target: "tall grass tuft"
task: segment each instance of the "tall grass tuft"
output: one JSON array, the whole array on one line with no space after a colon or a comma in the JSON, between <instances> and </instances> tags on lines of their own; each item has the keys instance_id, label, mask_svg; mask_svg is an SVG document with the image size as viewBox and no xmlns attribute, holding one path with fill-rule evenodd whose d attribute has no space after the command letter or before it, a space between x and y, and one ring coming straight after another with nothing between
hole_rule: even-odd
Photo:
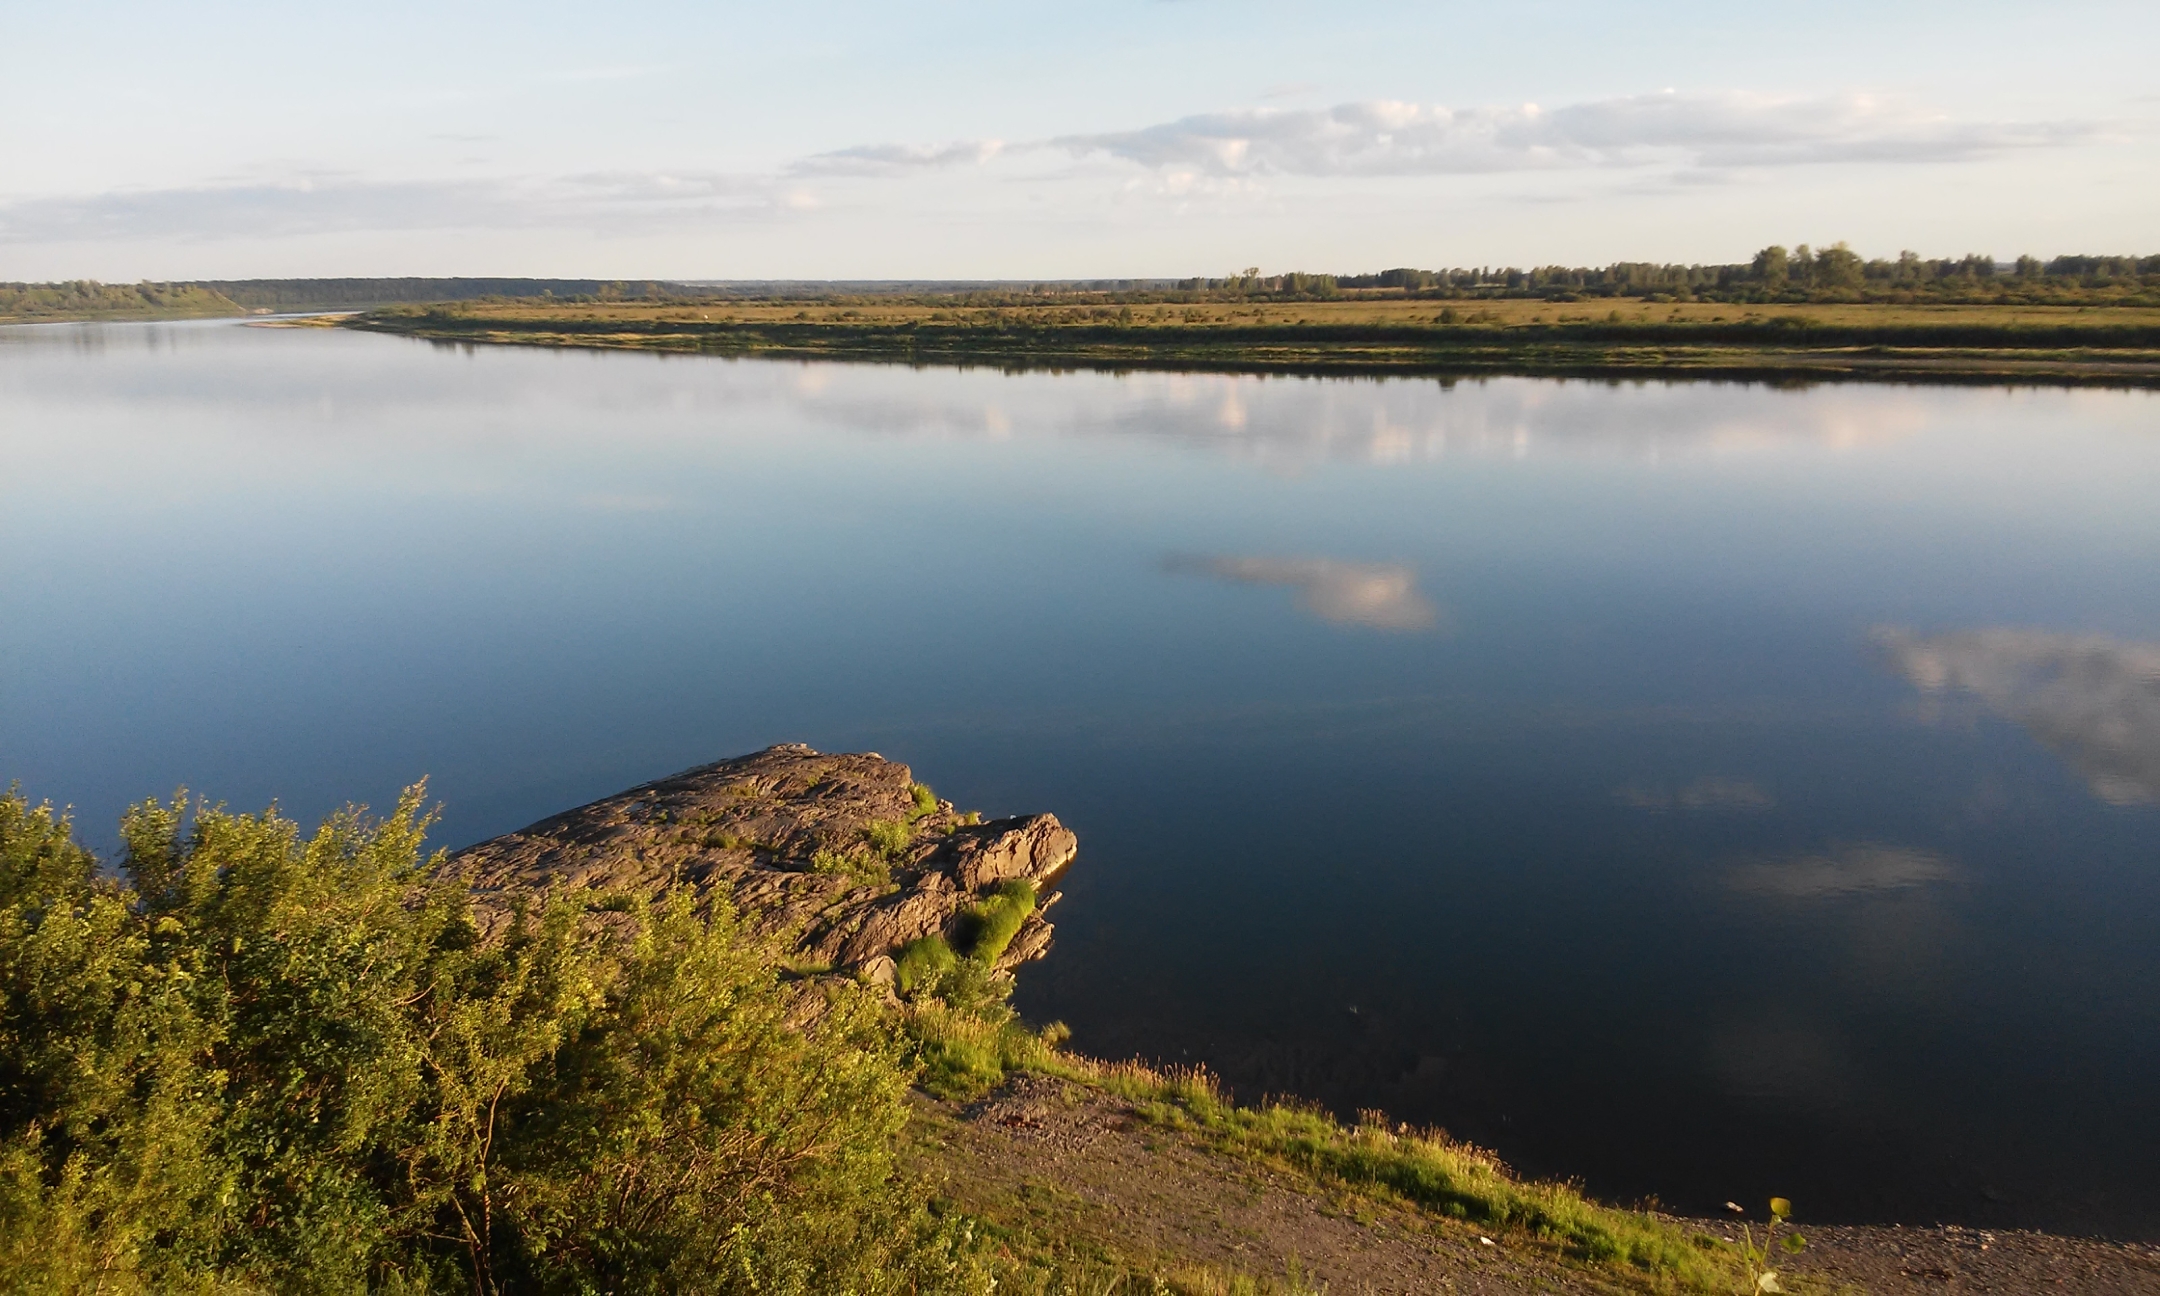
<instances>
[{"instance_id":1,"label":"tall grass tuft","mask_svg":"<svg viewBox=\"0 0 2160 1296\"><path fill-rule=\"evenodd\" d=\"M1031 883L1017 879L1011 879L1001 883L983 900L969 907L964 916L968 957L988 966L994 966L1036 907L1036 895Z\"/></svg>"},{"instance_id":2,"label":"tall grass tuft","mask_svg":"<svg viewBox=\"0 0 2160 1296\"><path fill-rule=\"evenodd\" d=\"M1011 1013L987 1014L954 1007L938 998L927 998L911 1006L909 1023L921 1067L917 1083L937 1097L952 1099L973 1098L1002 1082L1009 1072L1019 1069L1047 1069L1060 1033L1033 1033Z\"/></svg>"},{"instance_id":3,"label":"tall grass tuft","mask_svg":"<svg viewBox=\"0 0 2160 1296\"><path fill-rule=\"evenodd\" d=\"M934 986L957 964L957 957L941 935L930 934L909 942L902 947L896 960L896 980L900 994L913 996Z\"/></svg>"},{"instance_id":4,"label":"tall grass tuft","mask_svg":"<svg viewBox=\"0 0 2160 1296\"><path fill-rule=\"evenodd\" d=\"M911 824L938 811L937 797L929 786L920 782L910 783L909 789L913 807L908 813L907 821Z\"/></svg>"}]
</instances>

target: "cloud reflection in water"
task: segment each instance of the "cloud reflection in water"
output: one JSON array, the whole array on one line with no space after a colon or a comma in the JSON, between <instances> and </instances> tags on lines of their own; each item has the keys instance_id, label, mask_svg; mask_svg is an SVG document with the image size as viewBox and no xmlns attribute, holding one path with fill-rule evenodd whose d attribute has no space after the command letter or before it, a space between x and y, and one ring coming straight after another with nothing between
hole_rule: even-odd
<instances>
[{"instance_id":1,"label":"cloud reflection in water","mask_svg":"<svg viewBox=\"0 0 2160 1296\"><path fill-rule=\"evenodd\" d=\"M1675 791L1660 786L1631 784L1615 790L1614 799L1621 805L1646 811L1761 810L1775 805L1775 797L1751 781L1715 776L1702 776Z\"/></svg>"},{"instance_id":2,"label":"cloud reflection in water","mask_svg":"<svg viewBox=\"0 0 2160 1296\"><path fill-rule=\"evenodd\" d=\"M1995 627L1924 637L1904 628L1881 627L1873 639L1900 673L1925 694L1939 695L1954 689L1970 693L1998 714L2022 726L2084 776L2097 797L2116 806L2160 802L2160 644L2118 640L2105 636Z\"/></svg>"},{"instance_id":3,"label":"cloud reflection in water","mask_svg":"<svg viewBox=\"0 0 2160 1296\"><path fill-rule=\"evenodd\" d=\"M1415 572L1407 566L1392 564L1357 564L1321 558L1287 558L1173 555L1163 562L1166 571L1198 574L1229 582L1282 586L1295 589L1297 606L1323 621L1391 631L1419 631L1441 626L1440 610L1417 590Z\"/></svg>"},{"instance_id":4,"label":"cloud reflection in water","mask_svg":"<svg viewBox=\"0 0 2160 1296\"><path fill-rule=\"evenodd\" d=\"M1884 844L1866 842L1835 847L1827 851L1739 865L1728 876L1734 890L1786 899L1812 900L1900 891L1952 880L1956 874L1949 862L1929 852Z\"/></svg>"}]
</instances>

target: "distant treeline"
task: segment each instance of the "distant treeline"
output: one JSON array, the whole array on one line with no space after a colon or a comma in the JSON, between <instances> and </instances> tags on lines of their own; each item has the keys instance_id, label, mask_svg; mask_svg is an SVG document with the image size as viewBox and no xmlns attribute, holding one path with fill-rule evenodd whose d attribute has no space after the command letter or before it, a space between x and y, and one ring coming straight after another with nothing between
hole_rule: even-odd
<instances>
[{"instance_id":1,"label":"distant treeline","mask_svg":"<svg viewBox=\"0 0 2160 1296\"><path fill-rule=\"evenodd\" d=\"M143 283L132 285L105 285L92 280L42 284L0 283L0 318L36 319L47 318L85 319L90 318L237 314L242 307L207 286L191 283Z\"/></svg>"},{"instance_id":2,"label":"distant treeline","mask_svg":"<svg viewBox=\"0 0 2160 1296\"><path fill-rule=\"evenodd\" d=\"M0 283L0 320L120 318L362 309L410 303L553 299L569 303L648 301L936 299L988 305L1079 298L1137 303L1260 298L1319 300L1341 297L1401 297L1464 300L1529 298L1563 302L1613 298L1665 301L2160 305L2160 256L2070 255L2003 262L1985 254L1929 259L1908 251L1893 259L1866 259L1842 243L1825 248L1768 246L1744 264L1618 262L1600 267L1395 268L1373 273L1261 275L1256 267L1220 278L1053 281L685 281L447 277L263 279L108 285L86 280L47 284Z\"/></svg>"},{"instance_id":3,"label":"distant treeline","mask_svg":"<svg viewBox=\"0 0 2160 1296\"><path fill-rule=\"evenodd\" d=\"M488 298L558 298L584 300L640 299L681 294L683 287L650 282L630 283L585 279L380 277L376 278L262 279L207 282L203 284L246 308L275 310L354 309L397 303L474 300Z\"/></svg>"},{"instance_id":4,"label":"distant treeline","mask_svg":"<svg viewBox=\"0 0 2160 1296\"><path fill-rule=\"evenodd\" d=\"M1178 291L1199 295L1275 295L1311 299L1378 291L1433 298L1539 298L1563 301L1618 297L1650 299L1783 302L1838 301L2044 302L2065 300L2160 301L2160 256L2064 255L2045 262L2028 255L2006 263L1985 254L1929 259L1907 250L1894 259L1865 259L1841 242L1827 248L1769 246L1740 264L1671 264L1620 261L1603 267L1486 267L1433 270L1404 268L1350 275L1292 273L1262 277L1255 268L1220 279L1179 280Z\"/></svg>"},{"instance_id":5,"label":"distant treeline","mask_svg":"<svg viewBox=\"0 0 2160 1296\"><path fill-rule=\"evenodd\" d=\"M685 285L531 278L396 278L255 279L109 285L90 280L43 284L0 283L0 319L88 319L234 315L257 312L363 309L391 304L496 299L556 298L578 302L675 298L700 292Z\"/></svg>"}]
</instances>

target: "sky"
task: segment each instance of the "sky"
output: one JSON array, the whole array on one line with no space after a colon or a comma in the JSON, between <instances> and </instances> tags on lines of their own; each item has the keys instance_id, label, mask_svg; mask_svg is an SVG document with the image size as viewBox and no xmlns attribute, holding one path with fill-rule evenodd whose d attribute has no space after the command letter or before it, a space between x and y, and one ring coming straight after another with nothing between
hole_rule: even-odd
<instances>
[{"instance_id":1,"label":"sky","mask_svg":"<svg viewBox=\"0 0 2160 1296\"><path fill-rule=\"evenodd\" d=\"M457 274L624 278L1081 278L1649 260L1727 263L1768 244L1848 242L1866 256L2160 252L2160 79L2150 72L2160 4L1826 1L1803 7L1706 2L1268 3L1257 0L1107 0L1101 3L172 4L0 2L0 281Z\"/></svg>"}]
</instances>

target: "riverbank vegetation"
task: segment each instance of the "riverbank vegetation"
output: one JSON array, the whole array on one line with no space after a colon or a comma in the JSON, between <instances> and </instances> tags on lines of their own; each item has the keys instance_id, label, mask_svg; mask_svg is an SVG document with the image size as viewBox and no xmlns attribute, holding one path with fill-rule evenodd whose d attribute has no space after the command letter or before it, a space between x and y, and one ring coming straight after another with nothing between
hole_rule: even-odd
<instances>
[{"instance_id":1,"label":"riverbank vegetation","mask_svg":"<svg viewBox=\"0 0 2160 1296\"><path fill-rule=\"evenodd\" d=\"M0 323L76 320L187 318L243 315L243 307L217 291L194 283L142 283L130 285L109 285L87 280L42 284L0 283Z\"/></svg>"},{"instance_id":2,"label":"riverbank vegetation","mask_svg":"<svg viewBox=\"0 0 2160 1296\"><path fill-rule=\"evenodd\" d=\"M685 898L535 902L499 940L479 940L468 893L422 845L430 820L415 787L386 818L340 812L310 836L274 812L247 816L178 799L130 810L116 870L76 845L66 819L11 792L0 800L0 1291L841 1292L1302 1291L1205 1267L1165 1276L1141 1263L1034 1241L962 1208L905 1158L915 1085L965 1097L1027 1069L1118 1096L1141 1119L1216 1149L1492 1232L1633 1288L1714 1290L1732 1274L1732 1257L1660 1218L1596 1205L1566 1186L1521 1183L1483 1152L1369 1118L1349 1127L1293 1103L1239 1108L1202 1074L1097 1063L1062 1051L1062 1031L1028 1029L1005 1002L1011 982L983 955L1034 897L1000 892L959 952L917 969L900 1001L844 978L787 968L724 909L697 914Z\"/></svg>"},{"instance_id":3,"label":"riverbank vegetation","mask_svg":"<svg viewBox=\"0 0 2160 1296\"><path fill-rule=\"evenodd\" d=\"M1398 292L1392 295L1320 296L1272 295L1101 300L1083 296L551 303L504 301L386 308L346 320L350 327L446 341L641 349L689 353L1055 369L1080 368L1336 374L1539 374L1598 377L1680 376L1788 380L1851 379L2160 385L2160 306L1677 301L1516 298L1435 299Z\"/></svg>"},{"instance_id":4,"label":"riverbank vegetation","mask_svg":"<svg viewBox=\"0 0 2160 1296\"><path fill-rule=\"evenodd\" d=\"M2077 254L2001 261L1986 253L1931 259L1907 250L1892 258L1865 258L1840 242L1823 248L1767 246L1746 261L1724 264L1624 262L1595 266L1400 268L1356 273L1260 273L1258 266L1217 277L1046 281L613 281L539 278L421 277L216 280L123 286L93 283L0 284L0 322L349 310L454 303L500 306L512 302L552 313L581 307L718 308L734 319L764 321L807 309L811 321L833 324L835 311L860 326L909 320L935 325L967 312L999 311L1009 324L1048 314L1065 323L1140 325L1252 322L1313 322L1281 308L1294 304L1412 305L1405 314L1376 316L1394 323L1455 323L1481 311L1512 321L1508 303L1619 309L1706 304L1731 307L1884 306L2048 307L2160 307L2160 256ZM1420 311L1420 304L1450 304L1453 312Z\"/></svg>"},{"instance_id":5,"label":"riverbank vegetation","mask_svg":"<svg viewBox=\"0 0 2160 1296\"><path fill-rule=\"evenodd\" d=\"M465 891L420 852L426 819L417 788L379 822L348 811L305 838L284 818L151 802L129 812L119 874L107 877L48 809L0 800L0 1289L15 1291L676 1291L687 1274L711 1289L807 1292L969 1289L964 1240L895 1167L895 1141L907 1118L905 1045L870 992L820 986L814 1031L798 1025L806 1004L725 912L693 916L685 900L633 909L629 934L603 939L564 903L525 912L502 941L479 944Z\"/></svg>"}]
</instances>

